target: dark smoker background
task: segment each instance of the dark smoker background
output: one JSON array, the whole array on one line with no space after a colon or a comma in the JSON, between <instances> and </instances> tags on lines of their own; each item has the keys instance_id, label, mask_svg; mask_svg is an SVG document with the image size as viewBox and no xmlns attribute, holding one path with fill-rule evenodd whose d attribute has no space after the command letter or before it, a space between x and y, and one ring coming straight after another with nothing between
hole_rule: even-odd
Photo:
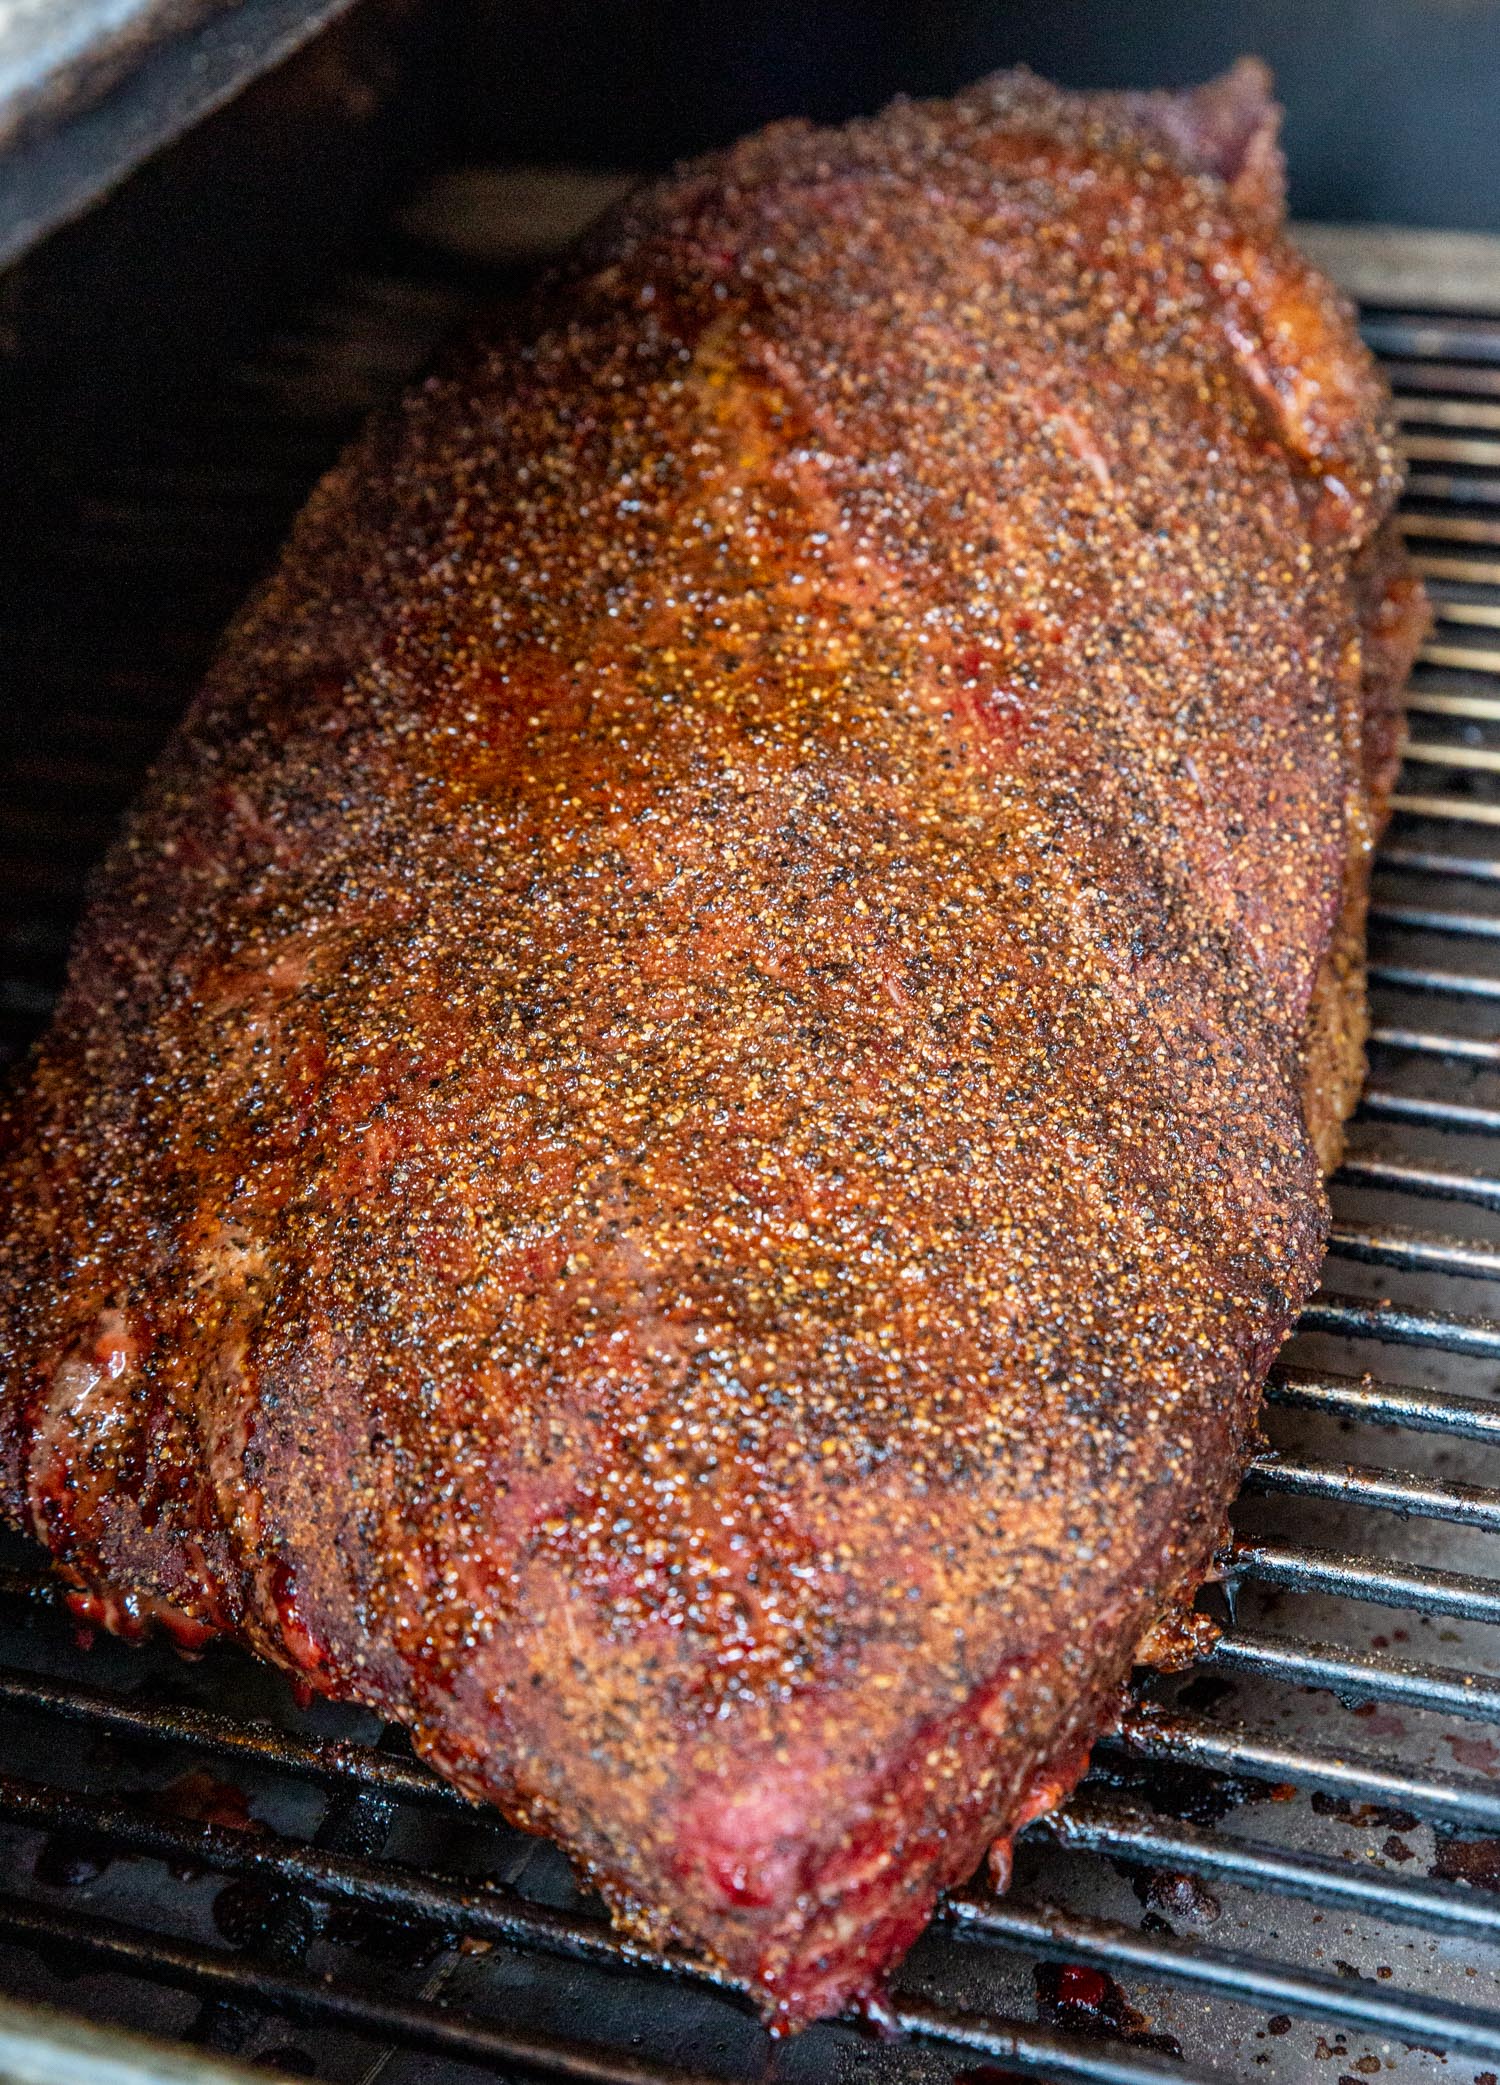
<instances>
[{"instance_id":1,"label":"dark smoker background","mask_svg":"<svg viewBox=\"0 0 1500 2085\"><path fill-rule=\"evenodd\" d=\"M719 4L706 0L468 0L458 9L450 72L454 110L472 146L489 142L517 157L559 156L652 167L787 113L834 119L877 106L895 92L946 93L989 69L1022 61L1070 86L1173 86L1205 78L1248 49L1272 63L1284 103L1296 216L1500 230L1500 6L1493 0L1034 0L809 0L809 4Z\"/></svg>"}]
</instances>

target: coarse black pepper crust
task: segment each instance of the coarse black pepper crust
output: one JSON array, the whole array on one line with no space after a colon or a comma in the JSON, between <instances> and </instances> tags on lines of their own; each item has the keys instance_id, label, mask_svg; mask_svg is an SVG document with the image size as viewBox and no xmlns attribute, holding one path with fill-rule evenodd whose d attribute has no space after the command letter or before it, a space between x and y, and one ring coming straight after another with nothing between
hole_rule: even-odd
<instances>
[{"instance_id":1,"label":"coarse black pepper crust","mask_svg":"<svg viewBox=\"0 0 1500 2085\"><path fill-rule=\"evenodd\" d=\"M464 340L317 490L276 573L244 613L98 881L59 1012L9 1107L0 1288L2 1499L110 1626L235 1635L319 1688L399 1718L443 1773L563 1843L634 1929L726 1964L782 2029L873 1989L953 1880L1070 1784L1144 1636L1201 1578L1250 1445L1262 1376L1316 1277L1327 1219L1321 1179L1361 1061L1363 890L1398 737L1394 699L1423 611L1384 520L1399 482L1384 393L1342 303L1281 239L1274 114L1255 66L1186 97L1071 97L1020 73L832 132L786 123L633 199L528 309Z\"/></svg>"}]
</instances>

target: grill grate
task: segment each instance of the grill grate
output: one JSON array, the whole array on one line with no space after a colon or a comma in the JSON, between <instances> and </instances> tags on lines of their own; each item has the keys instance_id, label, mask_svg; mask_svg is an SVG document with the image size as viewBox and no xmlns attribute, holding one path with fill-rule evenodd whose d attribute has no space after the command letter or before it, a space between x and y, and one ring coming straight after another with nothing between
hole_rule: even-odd
<instances>
[{"instance_id":1,"label":"grill grate","mask_svg":"<svg viewBox=\"0 0 1500 2085\"><path fill-rule=\"evenodd\" d=\"M1156 2079L1303 2079L1325 2057L1330 2079L1480 2077L1500 2064L1500 1733L1500 1565L1500 1154L1500 955L1500 515L1500 322L1371 311L1365 328L1395 382L1412 476L1403 524L1438 611L1410 691L1414 733L1372 912L1373 1076L1335 1192L1330 1275L1269 1387L1268 1446L1250 1469L1217 1602L1226 1634L1190 1676L1148 1679L1072 1803L1025 1836L1012 1895L958 1891L898 1979L883 2040L838 2022L773 2052L734 1996L693 1963L665 1960L614 1934L554 1853L469 1807L365 1713L295 1703L277 1676L223 1650L189 1668L160 1647L79 1649L50 1585L18 1544L0 1575L0 1987L282 2069L374 2085L483 2075L663 2085L670 2080L998 2081L1014 2072L1125 2085ZM35 1030L55 989L84 870L194 680L215 632L349 426L494 279L453 273L406 242L388 269L354 277L210 396L170 400L159 424L48 459L14 495L17 637L27 650L29 694L0 812L0 1043L13 1054ZM1428 1228L1421 1203L1451 1203L1459 1233Z\"/></svg>"}]
</instances>

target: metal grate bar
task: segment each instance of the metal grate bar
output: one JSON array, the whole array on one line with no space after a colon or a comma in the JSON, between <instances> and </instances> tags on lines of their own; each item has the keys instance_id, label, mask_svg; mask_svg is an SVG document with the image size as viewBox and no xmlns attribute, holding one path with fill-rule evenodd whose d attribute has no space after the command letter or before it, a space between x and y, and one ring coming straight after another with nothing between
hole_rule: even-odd
<instances>
[{"instance_id":1,"label":"metal grate bar","mask_svg":"<svg viewBox=\"0 0 1500 2085\"><path fill-rule=\"evenodd\" d=\"M1500 916L1402 904L1379 900L1370 906L1370 919L1384 925L1471 938L1500 940Z\"/></svg>"},{"instance_id":2,"label":"metal grate bar","mask_svg":"<svg viewBox=\"0 0 1500 2085\"><path fill-rule=\"evenodd\" d=\"M1386 1048L1480 1064L1500 1064L1500 1042L1482 1038L1443 1034L1391 1025L1381 1025L1372 1029L1369 1039L1371 1046Z\"/></svg>"},{"instance_id":3,"label":"metal grate bar","mask_svg":"<svg viewBox=\"0 0 1500 2085\"><path fill-rule=\"evenodd\" d=\"M881 2023L907 2035L1020 2067L1025 2072L1044 2072L1047 2077L1079 2081L1079 2085L1216 2085L1202 2073L1185 2071L1180 2063L1147 2054L1054 2033L1045 2028L950 2010L931 2003L915 2003L899 1996L888 2002Z\"/></svg>"},{"instance_id":4,"label":"metal grate bar","mask_svg":"<svg viewBox=\"0 0 1500 2085\"><path fill-rule=\"evenodd\" d=\"M1500 587L1500 562L1438 555L1414 553L1412 559L1415 568L1422 576L1442 582L1495 586Z\"/></svg>"},{"instance_id":5,"label":"metal grate bar","mask_svg":"<svg viewBox=\"0 0 1500 2085\"><path fill-rule=\"evenodd\" d=\"M1377 1088L1366 1090L1359 1104L1359 1113L1367 1119L1401 1121L1463 1134L1491 1136L1500 1134L1500 1109L1439 1100Z\"/></svg>"},{"instance_id":6,"label":"metal grate bar","mask_svg":"<svg viewBox=\"0 0 1500 2085\"><path fill-rule=\"evenodd\" d=\"M1500 325L1485 319L1458 317L1433 318L1423 314L1394 313L1377 315L1361 313L1360 330L1367 345L1378 354L1427 360L1452 358L1471 363L1500 364ZM1421 370L1418 381L1434 384L1440 380L1429 370Z\"/></svg>"},{"instance_id":7,"label":"metal grate bar","mask_svg":"<svg viewBox=\"0 0 1500 2085\"><path fill-rule=\"evenodd\" d=\"M1456 973L1424 967L1376 963L1369 966L1368 975L1371 982L1418 991L1500 1002L1500 977ZM1494 806L1495 813L1495 822L1500 823L1500 806Z\"/></svg>"},{"instance_id":8,"label":"metal grate bar","mask_svg":"<svg viewBox=\"0 0 1500 2085\"><path fill-rule=\"evenodd\" d=\"M1450 504L1500 505L1500 479L1489 477L1454 475L1437 471L1413 470L1408 473L1406 490L1409 497L1433 499Z\"/></svg>"},{"instance_id":9,"label":"metal grate bar","mask_svg":"<svg viewBox=\"0 0 1500 2085\"><path fill-rule=\"evenodd\" d=\"M1392 812L1421 819L1487 825L1500 825L1500 805L1471 799L1397 793L1390 798Z\"/></svg>"},{"instance_id":10,"label":"metal grate bar","mask_svg":"<svg viewBox=\"0 0 1500 2085\"><path fill-rule=\"evenodd\" d=\"M1202 1662L1208 1669L1247 1676L1253 1675L1295 1685L1327 1689L1344 1699L1399 1701L1410 1708L1494 1722L1500 1720L1500 1677L1361 1653L1343 1646L1264 1635L1256 1631L1240 1628L1220 1639Z\"/></svg>"},{"instance_id":11,"label":"metal grate bar","mask_svg":"<svg viewBox=\"0 0 1500 2085\"><path fill-rule=\"evenodd\" d=\"M1387 1343L1427 1346L1489 1358L1500 1358L1500 1321L1410 1308L1395 1304L1354 1297L1330 1295L1316 1298L1301 1313L1298 1324L1299 1331L1328 1333L1351 1338L1369 1338Z\"/></svg>"},{"instance_id":12,"label":"metal grate bar","mask_svg":"<svg viewBox=\"0 0 1500 2085\"><path fill-rule=\"evenodd\" d=\"M1260 1493L1305 1497L1413 1517L1438 1519L1492 1533L1500 1533L1500 1489L1397 1470L1351 1464L1333 1464L1266 1451L1256 1456L1246 1472L1245 1485Z\"/></svg>"},{"instance_id":13,"label":"metal grate bar","mask_svg":"<svg viewBox=\"0 0 1500 2085\"><path fill-rule=\"evenodd\" d=\"M1500 698L1465 694L1447 689L1409 688L1403 703L1408 713L1455 718L1483 722L1500 722Z\"/></svg>"},{"instance_id":14,"label":"metal grate bar","mask_svg":"<svg viewBox=\"0 0 1500 2085\"><path fill-rule=\"evenodd\" d=\"M66 1683L12 1667L0 1669L0 1707L55 1716L127 1737L179 1746L221 1758L244 1761L332 1786L374 1790L397 1800L436 1804L480 1821L499 1816L473 1804L456 1788L417 1761L348 1740L310 1741L261 1722L246 1722L192 1706L150 1705L78 1683Z\"/></svg>"},{"instance_id":15,"label":"metal grate bar","mask_svg":"<svg viewBox=\"0 0 1500 2085\"><path fill-rule=\"evenodd\" d=\"M1091 1919L1049 1906L1021 1907L966 1892L952 1899L951 1914L958 1931L1058 1958L1125 1967L1141 1976L1208 1989L1247 2005L1331 2020L1417 2044L1492 2056L1500 2042L1500 2014L1384 1992L1375 1984L1272 1964L1260 1956L1180 1938L1147 1938L1116 1922Z\"/></svg>"},{"instance_id":16,"label":"metal grate bar","mask_svg":"<svg viewBox=\"0 0 1500 2085\"><path fill-rule=\"evenodd\" d=\"M1470 437L1420 434L1403 434L1399 443L1402 454L1412 462L1453 463L1482 469L1500 466L1500 442L1477 436Z\"/></svg>"},{"instance_id":17,"label":"metal grate bar","mask_svg":"<svg viewBox=\"0 0 1500 2085\"><path fill-rule=\"evenodd\" d=\"M1429 1166L1410 1161L1360 1154L1346 1156L1334 1178L1339 1185L1407 1194L1419 1198L1461 1202L1488 1208L1500 1208L1500 1178L1491 1175Z\"/></svg>"},{"instance_id":18,"label":"metal grate bar","mask_svg":"<svg viewBox=\"0 0 1500 2085\"><path fill-rule=\"evenodd\" d=\"M1500 1580L1412 1565L1393 1564L1381 1558L1323 1550L1313 1547L1247 1542L1233 1545L1226 1568L1231 1579L1245 1578L1297 1592L1321 1594L1484 1623L1500 1622Z\"/></svg>"},{"instance_id":19,"label":"metal grate bar","mask_svg":"<svg viewBox=\"0 0 1500 2085\"><path fill-rule=\"evenodd\" d=\"M1324 1412L1372 1424L1398 1426L1417 1432L1437 1433L1500 1445L1500 1400L1483 1400L1434 1389L1415 1389L1359 1377L1304 1370L1284 1365L1274 1370L1265 1392L1269 1404Z\"/></svg>"},{"instance_id":20,"label":"metal grate bar","mask_svg":"<svg viewBox=\"0 0 1500 2085\"><path fill-rule=\"evenodd\" d=\"M1500 404L1469 399L1457 400L1422 395L1414 396L1403 395L1396 398L1395 406L1397 422L1494 429L1500 431Z\"/></svg>"},{"instance_id":21,"label":"metal grate bar","mask_svg":"<svg viewBox=\"0 0 1500 2085\"><path fill-rule=\"evenodd\" d=\"M1210 1878L1229 1885L1299 1897L1333 1908L1361 1911L1394 1922L1490 1940L1500 1933L1500 1900L1464 1885L1406 1877L1371 1865L1312 1853L1289 1853L1270 1843L1227 1836L1156 1815L1127 1802L1090 1796L1028 1829L1067 1847Z\"/></svg>"},{"instance_id":22,"label":"metal grate bar","mask_svg":"<svg viewBox=\"0 0 1500 2085\"><path fill-rule=\"evenodd\" d=\"M1437 741L1408 739L1403 751L1403 761L1454 769L1463 769L1491 774L1500 773L1500 751Z\"/></svg>"},{"instance_id":23,"label":"metal grate bar","mask_svg":"<svg viewBox=\"0 0 1500 2085\"><path fill-rule=\"evenodd\" d=\"M1500 649L1428 641L1420 648L1419 657L1423 663L1462 670L1495 674L1500 672ZM1407 708L1424 708L1420 702L1414 703L1408 700Z\"/></svg>"},{"instance_id":24,"label":"metal grate bar","mask_svg":"<svg viewBox=\"0 0 1500 2085\"><path fill-rule=\"evenodd\" d=\"M1424 392L1437 391L1460 393L1468 397L1500 396L1500 370L1469 365L1460 362L1406 361L1397 359L1384 361L1386 377L1394 385L1406 384Z\"/></svg>"},{"instance_id":25,"label":"metal grate bar","mask_svg":"<svg viewBox=\"0 0 1500 2085\"><path fill-rule=\"evenodd\" d=\"M1117 1732L1101 1741L1096 1750L1101 1756L1118 1755L1171 1766L1195 1766L1212 1772L1331 1792L1359 1801L1492 1832L1500 1825L1500 1783L1477 1776L1450 1776L1435 1772L1416 1775L1395 1771L1383 1760L1352 1752L1324 1753L1288 1745L1244 1730L1145 1703L1127 1709Z\"/></svg>"},{"instance_id":26,"label":"metal grate bar","mask_svg":"<svg viewBox=\"0 0 1500 2085\"><path fill-rule=\"evenodd\" d=\"M1500 605L1456 600L1439 595L1430 599L1436 619L1443 623L1500 630ZM1411 707L1411 695L1408 691L1406 706Z\"/></svg>"},{"instance_id":27,"label":"metal grate bar","mask_svg":"<svg viewBox=\"0 0 1500 2085\"><path fill-rule=\"evenodd\" d=\"M1396 517L1396 525L1404 537L1500 546L1500 522L1468 517L1411 512L1401 512Z\"/></svg>"},{"instance_id":28,"label":"metal grate bar","mask_svg":"<svg viewBox=\"0 0 1500 2085\"><path fill-rule=\"evenodd\" d=\"M1458 856L1429 850L1389 845L1382 849L1376 864L1377 868L1407 870L1415 872L1500 883L1500 859L1480 856Z\"/></svg>"},{"instance_id":29,"label":"metal grate bar","mask_svg":"<svg viewBox=\"0 0 1500 2085\"><path fill-rule=\"evenodd\" d=\"M1500 1280L1500 1247L1441 1235L1415 1232L1399 1226L1377 1227L1335 1222L1329 1234L1329 1251L1333 1254L1367 1264L1462 1277Z\"/></svg>"}]
</instances>

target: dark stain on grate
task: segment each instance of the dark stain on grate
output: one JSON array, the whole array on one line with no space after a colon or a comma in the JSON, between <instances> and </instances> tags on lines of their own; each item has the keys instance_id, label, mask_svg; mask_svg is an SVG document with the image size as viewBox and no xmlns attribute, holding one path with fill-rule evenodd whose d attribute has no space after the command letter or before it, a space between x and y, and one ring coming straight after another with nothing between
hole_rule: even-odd
<instances>
[{"instance_id":1,"label":"dark stain on grate","mask_svg":"<svg viewBox=\"0 0 1500 2085\"><path fill-rule=\"evenodd\" d=\"M7 1990L290 2071L381 2085L469 2075L628 2081L857 2079L899 2085L1035 2074L1136 2085L1155 2079L1336 2076L1467 2077L1500 2060L1500 1735L1500 1585L1487 1550L1500 1520L1500 1169L1485 1156L1500 1128L1500 679L1500 440L1500 322L1371 314L1369 338L1389 358L1417 474L1405 524L1440 617L1414 680L1412 750L1376 887L1374 1076L1335 1192L1334 1285L1314 1302L1269 1391L1269 1444L1252 1467L1216 1598L1230 1627L1191 1677L1147 1680L1068 1808L1029 1831L1009 1897L975 1884L954 1895L899 1977L882 2021L834 2023L773 2051L735 1993L701 1965L658 1957L614 1933L555 1852L473 1809L365 1713L296 1704L277 1675L223 1649L188 1667L163 1648L96 1644L86 1655L29 1550L14 1543L0 1578L0 1979ZM22 1051L55 993L89 867L198 676L220 628L345 434L494 278L453 275L396 248L396 264L357 275L213 391L170 400L156 420L54 457L11 497L14 586L7 635L23 665L0 803L0 1049ZM1464 1213L1457 1234L1421 1220L1434 1199Z\"/></svg>"}]
</instances>

